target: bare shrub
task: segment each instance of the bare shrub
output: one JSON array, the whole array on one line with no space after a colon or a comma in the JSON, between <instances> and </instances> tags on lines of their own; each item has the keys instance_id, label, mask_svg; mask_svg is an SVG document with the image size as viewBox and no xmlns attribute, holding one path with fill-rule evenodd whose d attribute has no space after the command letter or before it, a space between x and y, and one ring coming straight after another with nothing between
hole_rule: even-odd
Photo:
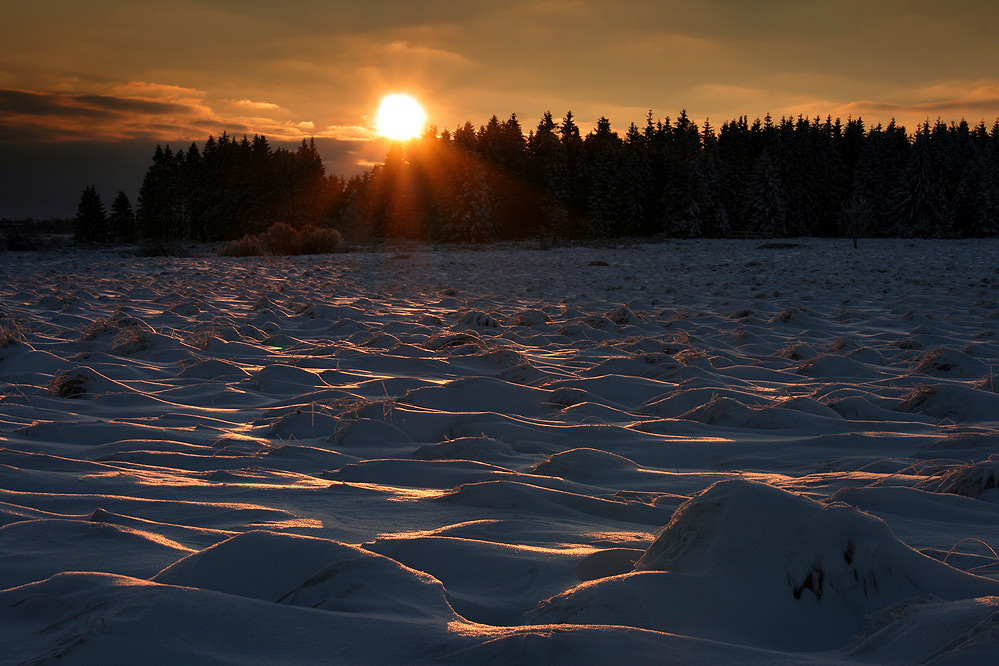
<instances>
[{"instance_id":1,"label":"bare shrub","mask_svg":"<svg viewBox=\"0 0 999 666\"><path fill-rule=\"evenodd\" d=\"M289 225L284 223L276 223L267 229L260 237L262 243L265 249L269 254L281 256L298 254L298 242L299 232Z\"/></svg>"},{"instance_id":2,"label":"bare shrub","mask_svg":"<svg viewBox=\"0 0 999 666\"><path fill-rule=\"evenodd\" d=\"M217 255L225 257L236 257L259 256L264 254L264 248L259 237L255 236L245 235L240 239L232 241L217 249Z\"/></svg>"},{"instance_id":3,"label":"bare shrub","mask_svg":"<svg viewBox=\"0 0 999 666\"><path fill-rule=\"evenodd\" d=\"M339 231L330 228L320 227L306 227L299 236L298 254L308 255L334 253L340 251L343 243L343 238Z\"/></svg>"},{"instance_id":4,"label":"bare shrub","mask_svg":"<svg viewBox=\"0 0 999 666\"><path fill-rule=\"evenodd\" d=\"M333 253L341 250L343 238L339 231L327 227L306 226L299 231L285 223L276 223L261 234L244 236L221 247L217 251L218 256L237 257L268 255L280 256Z\"/></svg>"}]
</instances>

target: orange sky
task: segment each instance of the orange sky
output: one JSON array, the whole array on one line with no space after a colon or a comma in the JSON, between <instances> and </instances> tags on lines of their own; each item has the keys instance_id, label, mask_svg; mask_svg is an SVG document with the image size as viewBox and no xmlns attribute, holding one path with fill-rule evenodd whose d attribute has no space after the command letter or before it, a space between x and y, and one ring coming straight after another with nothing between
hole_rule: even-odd
<instances>
[{"instance_id":1,"label":"orange sky","mask_svg":"<svg viewBox=\"0 0 999 666\"><path fill-rule=\"evenodd\" d=\"M392 91L413 94L425 104L430 121L442 128L517 113L527 131L547 109L559 118L571 109L585 131L602 114L621 132L632 122L643 123L650 108L658 119L686 109L693 119L710 118L715 126L738 116L786 115L862 116L869 125L895 118L910 128L927 119L992 121L999 116L999 6L992 0L957 0L947 3L919 0L819 1L634 0L626 5L579 0L485 2L374 0L364 3L323 0L208 0L100 1L5 3L0 43L0 147L80 142L155 145L156 141L182 145L227 130L230 134L261 133L277 141L319 136L330 171L353 172L384 157L384 143L373 138L374 114L380 97Z\"/></svg>"}]
</instances>

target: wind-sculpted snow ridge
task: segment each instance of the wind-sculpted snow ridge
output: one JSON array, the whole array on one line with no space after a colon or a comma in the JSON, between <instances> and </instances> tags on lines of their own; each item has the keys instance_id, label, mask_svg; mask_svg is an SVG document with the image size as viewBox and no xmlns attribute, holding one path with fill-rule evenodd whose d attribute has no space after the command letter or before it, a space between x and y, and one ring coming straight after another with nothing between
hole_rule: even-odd
<instances>
[{"instance_id":1,"label":"wind-sculpted snow ridge","mask_svg":"<svg viewBox=\"0 0 999 666\"><path fill-rule=\"evenodd\" d=\"M841 241L809 239L763 250L751 241L689 241L615 248L395 248L330 256L237 259L125 257L113 252L3 253L0 265L0 664L354 663L363 664L971 664L999 660L999 390L999 245L998 241Z\"/></svg>"}]
</instances>

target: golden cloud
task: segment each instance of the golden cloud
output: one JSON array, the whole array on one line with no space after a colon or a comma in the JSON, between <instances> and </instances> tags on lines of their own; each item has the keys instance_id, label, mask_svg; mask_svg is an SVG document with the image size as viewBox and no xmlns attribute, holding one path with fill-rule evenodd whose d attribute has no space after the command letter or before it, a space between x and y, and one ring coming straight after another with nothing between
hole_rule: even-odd
<instances>
[{"instance_id":1,"label":"golden cloud","mask_svg":"<svg viewBox=\"0 0 999 666\"><path fill-rule=\"evenodd\" d=\"M831 114L835 117L846 117L863 118L868 126L878 123L884 123L893 118L911 130L923 122L940 119L946 122L964 119L973 125L983 120L988 124L999 116L999 82L986 81L964 82L956 81L905 91L899 95L911 99L906 102L898 102L874 100L860 100L839 104L824 100L818 100L797 106L794 110L805 115L822 115Z\"/></svg>"},{"instance_id":2,"label":"golden cloud","mask_svg":"<svg viewBox=\"0 0 999 666\"><path fill-rule=\"evenodd\" d=\"M317 133L313 122L299 119L275 118L274 114L286 116L288 112L277 104L247 100L221 100L213 106L207 99L207 93L195 89L135 81L111 87L107 94L0 89L0 138L7 141L50 143L99 140L112 141L142 138L173 142L203 140L209 133L262 134L276 140L297 140L319 136L351 140L370 139L370 130L351 126L331 126Z\"/></svg>"},{"instance_id":3,"label":"golden cloud","mask_svg":"<svg viewBox=\"0 0 999 666\"><path fill-rule=\"evenodd\" d=\"M282 107L276 104L268 102L258 102L247 99L237 100L225 99L220 101L231 106L235 107L251 109L261 111L285 111Z\"/></svg>"}]
</instances>

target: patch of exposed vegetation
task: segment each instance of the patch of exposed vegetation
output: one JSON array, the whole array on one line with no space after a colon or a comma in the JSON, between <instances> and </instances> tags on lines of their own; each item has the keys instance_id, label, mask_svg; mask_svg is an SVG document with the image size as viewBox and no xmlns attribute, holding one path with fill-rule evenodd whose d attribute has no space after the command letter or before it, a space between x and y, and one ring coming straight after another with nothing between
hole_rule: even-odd
<instances>
[{"instance_id":1,"label":"patch of exposed vegetation","mask_svg":"<svg viewBox=\"0 0 999 666\"><path fill-rule=\"evenodd\" d=\"M342 236L338 231L326 227L308 226L298 229L284 223L277 223L261 234L253 235L246 235L219 248L218 255L226 257L239 257L269 255L280 256L336 253L341 249L343 242Z\"/></svg>"}]
</instances>

